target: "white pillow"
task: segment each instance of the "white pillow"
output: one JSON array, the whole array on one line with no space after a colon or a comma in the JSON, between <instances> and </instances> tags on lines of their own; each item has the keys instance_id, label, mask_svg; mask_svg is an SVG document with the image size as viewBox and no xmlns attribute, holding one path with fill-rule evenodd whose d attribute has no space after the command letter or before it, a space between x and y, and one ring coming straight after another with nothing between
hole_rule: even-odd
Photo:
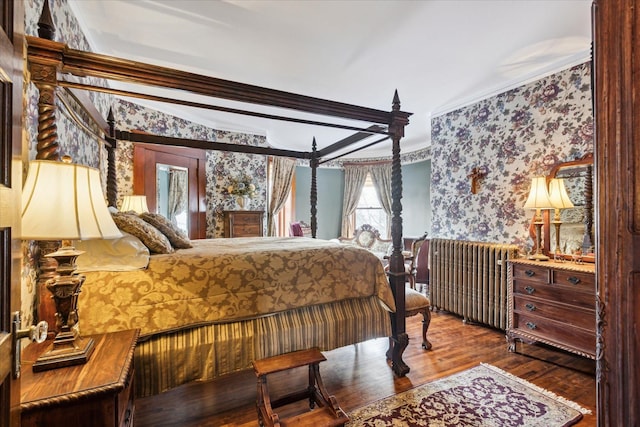
<instances>
[{"instance_id":1,"label":"white pillow","mask_svg":"<svg viewBox=\"0 0 640 427\"><path fill-rule=\"evenodd\" d=\"M122 232L123 237L112 239L102 239L79 241L74 242L75 248L86 252L78 257L76 262L79 272L88 271L127 271L143 269L148 266L150 255L149 249L144 245L140 239L126 232Z\"/></svg>"}]
</instances>

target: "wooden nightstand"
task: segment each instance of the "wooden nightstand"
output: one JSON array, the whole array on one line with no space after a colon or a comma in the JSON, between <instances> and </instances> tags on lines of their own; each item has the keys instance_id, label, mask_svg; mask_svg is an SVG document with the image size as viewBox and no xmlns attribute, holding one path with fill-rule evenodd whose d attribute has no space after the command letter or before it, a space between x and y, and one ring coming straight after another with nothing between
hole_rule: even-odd
<instances>
[{"instance_id":1,"label":"wooden nightstand","mask_svg":"<svg viewBox=\"0 0 640 427\"><path fill-rule=\"evenodd\" d=\"M224 236L228 238L233 237L263 237L263 221L264 211L257 211L239 210L237 211L224 211L224 221L225 225L224 232Z\"/></svg>"},{"instance_id":2,"label":"wooden nightstand","mask_svg":"<svg viewBox=\"0 0 640 427\"><path fill-rule=\"evenodd\" d=\"M50 370L36 373L32 372L32 364L46 348L50 341L39 344L31 344L24 349L21 380L21 423L22 427L39 426L57 427L88 426L97 427L132 426L135 412L133 387L134 369L133 358L139 330L130 330L92 336L95 341L95 348L89 361L85 364Z\"/></svg>"}]
</instances>

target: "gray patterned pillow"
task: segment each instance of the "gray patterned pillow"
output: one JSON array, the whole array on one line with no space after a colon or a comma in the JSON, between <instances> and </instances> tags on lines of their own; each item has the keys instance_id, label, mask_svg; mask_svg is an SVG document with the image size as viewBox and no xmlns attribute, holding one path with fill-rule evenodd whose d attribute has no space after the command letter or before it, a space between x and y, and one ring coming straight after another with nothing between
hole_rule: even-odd
<instances>
[{"instance_id":1,"label":"gray patterned pillow","mask_svg":"<svg viewBox=\"0 0 640 427\"><path fill-rule=\"evenodd\" d=\"M164 216L160 214L149 212L140 213L140 218L157 228L160 231L167 237L174 248L180 249L191 248L192 245L189 239L184 233L184 232Z\"/></svg>"},{"instance_id":2,"label":"gray patterned pillow","mask_svg":"<svg viewBox=\"0 0 640 427\"><path fill-rule=\"evenodd\" d=\"M150 252L164 254L173 252L174 250L170 242L166 236L156 228L143 220L136 215L131 213L125 213L119 212L112 214L114 221L120 230L124 231L137 237L149 248Z\"/></svg>"}]
</instances>

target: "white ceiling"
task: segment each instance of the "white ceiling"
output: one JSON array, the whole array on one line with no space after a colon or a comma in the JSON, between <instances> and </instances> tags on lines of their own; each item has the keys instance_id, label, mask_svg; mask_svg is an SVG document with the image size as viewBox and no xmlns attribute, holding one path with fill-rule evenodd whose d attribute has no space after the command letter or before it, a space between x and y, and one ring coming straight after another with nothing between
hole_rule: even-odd
<instances>
[{"instance_id":1,"label":"white ceiling","mask_svg":"<svg viewBox=\"0 0 640 427\"><path fill-rule=\"evenodd\" d=\"M402 143L403 153L424 148L430 144L430 118L434 116L589 59L591 36L590 9L592 0L452 0L430 1L337 0L333 1L211 0L69 0L71 5L96 52L241 82L390 111L394 90L398 89L402 111L413 112ZM347 136L350 132L167 105L153 104L145 100L146 105L214 128L265 135L273 147L309 151L314 136L320 149ZM356 156L372 157L390 154L389 142L368 149ZM236 105L216 100L217 105Z\"/></svg>"}]
</instances>

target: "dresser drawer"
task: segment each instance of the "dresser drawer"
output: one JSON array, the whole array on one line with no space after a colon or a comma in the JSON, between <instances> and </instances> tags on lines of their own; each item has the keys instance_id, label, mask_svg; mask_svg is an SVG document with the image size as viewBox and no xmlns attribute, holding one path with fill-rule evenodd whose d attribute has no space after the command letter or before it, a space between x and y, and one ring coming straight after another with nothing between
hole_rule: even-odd
<instances>
[{"instance_id":1,"label":"dresser drawer","mask_svg":"<svg viewBox=\"0 0 640 427\"><path fill-rule=\"evenodd\" d=\"M520 295L525 296L532 296L552 302L560 302L588 309L595 310L595 290L591 292L582 292L568 287L551 284L538 283L526 280L514 280L513 287L514 296Z\"/></svg>"},{"instance_id":2,"label":"dresser drawer","mask_svg":"<svg viewBox=\"0 0 640 427\"><path fill-rule=\"evenodd\" d=\"M243 214L235 213L233 216L233 223L235 226L242 225L252 224L256 224L260 221L260 217L258 215L254 214Z\"/></svg>"},{"instance_id":3,"label":"dresser drawer","mask_svg":"<svg viewBox=\"0 0 640 427\"><path fill-rule=\"evenodd\" d=\"M132 425L134 412L135 409L133 397L133 384L134 372L130 372L124 389L119 393L117 398L118 414L118 426L123 427Z\"/></svg>"},{"instance_id":4,"label":"dresser drawer","mask_svg":"<svg viewBox=\"0 0 640 427\"><path fill-rule=\"evenodd\" d=\"M238 224L234 224L232 234L233 232L233 237L251 237L260 235L260 227L256 224L248 224L244 225Z\"/></svg>"},{"instance_id":5,"label":"dresser drawer","mask_svg":"<svg viewBox=\"0 0 640 427\"><path fill-rule=\"evenodd\" d=\"M595 281L594 283L595 276L591 274L586 273L555 269L553 272L553 278L552 283L560 285L565 285L573 287L580 291L589 292L595 295Z\"/></svg>"},{"instance_id":6,"label":"dresser drawer","mask_svg":"<svg viewBox=\"0 0 640 427\"><path fill-rule=\"evenodd\" d=\"M596 343L595 332L576 327L570 326L565 323L528 314L522 313L514 313L514 322L513 329L516 334L520 331L525 334L538 338L541 342L561 343L560 346L566 346L590 354L594 354Z\"/></svg>"},{"instance_id":7,"label":"dresser drawer","mask_svg":"<svg viewBox=\"0 0 640 427\"><path fill-rule=\"evenodd\" d=\"M531 298L515 295L513 308L515 312L533 315L560 322L595 332L595 311L587 309L573 307L562 304L553 303L546 300L542 300L535 298Z\"/></svg>"},{"instance_id":8,"label":"dresser drawer","mask_svg":"<svg viewBox=\"0 0 640 427\"><path fill-rule=\"evenodd\" d=\"M534 281L538 283L549 283L550 279L549 274L549 269L545 267L539 266L529 265L525 265L513 264L513 276L514 280L521 279L529 279Z\"/></svg>"}]
</instances>

